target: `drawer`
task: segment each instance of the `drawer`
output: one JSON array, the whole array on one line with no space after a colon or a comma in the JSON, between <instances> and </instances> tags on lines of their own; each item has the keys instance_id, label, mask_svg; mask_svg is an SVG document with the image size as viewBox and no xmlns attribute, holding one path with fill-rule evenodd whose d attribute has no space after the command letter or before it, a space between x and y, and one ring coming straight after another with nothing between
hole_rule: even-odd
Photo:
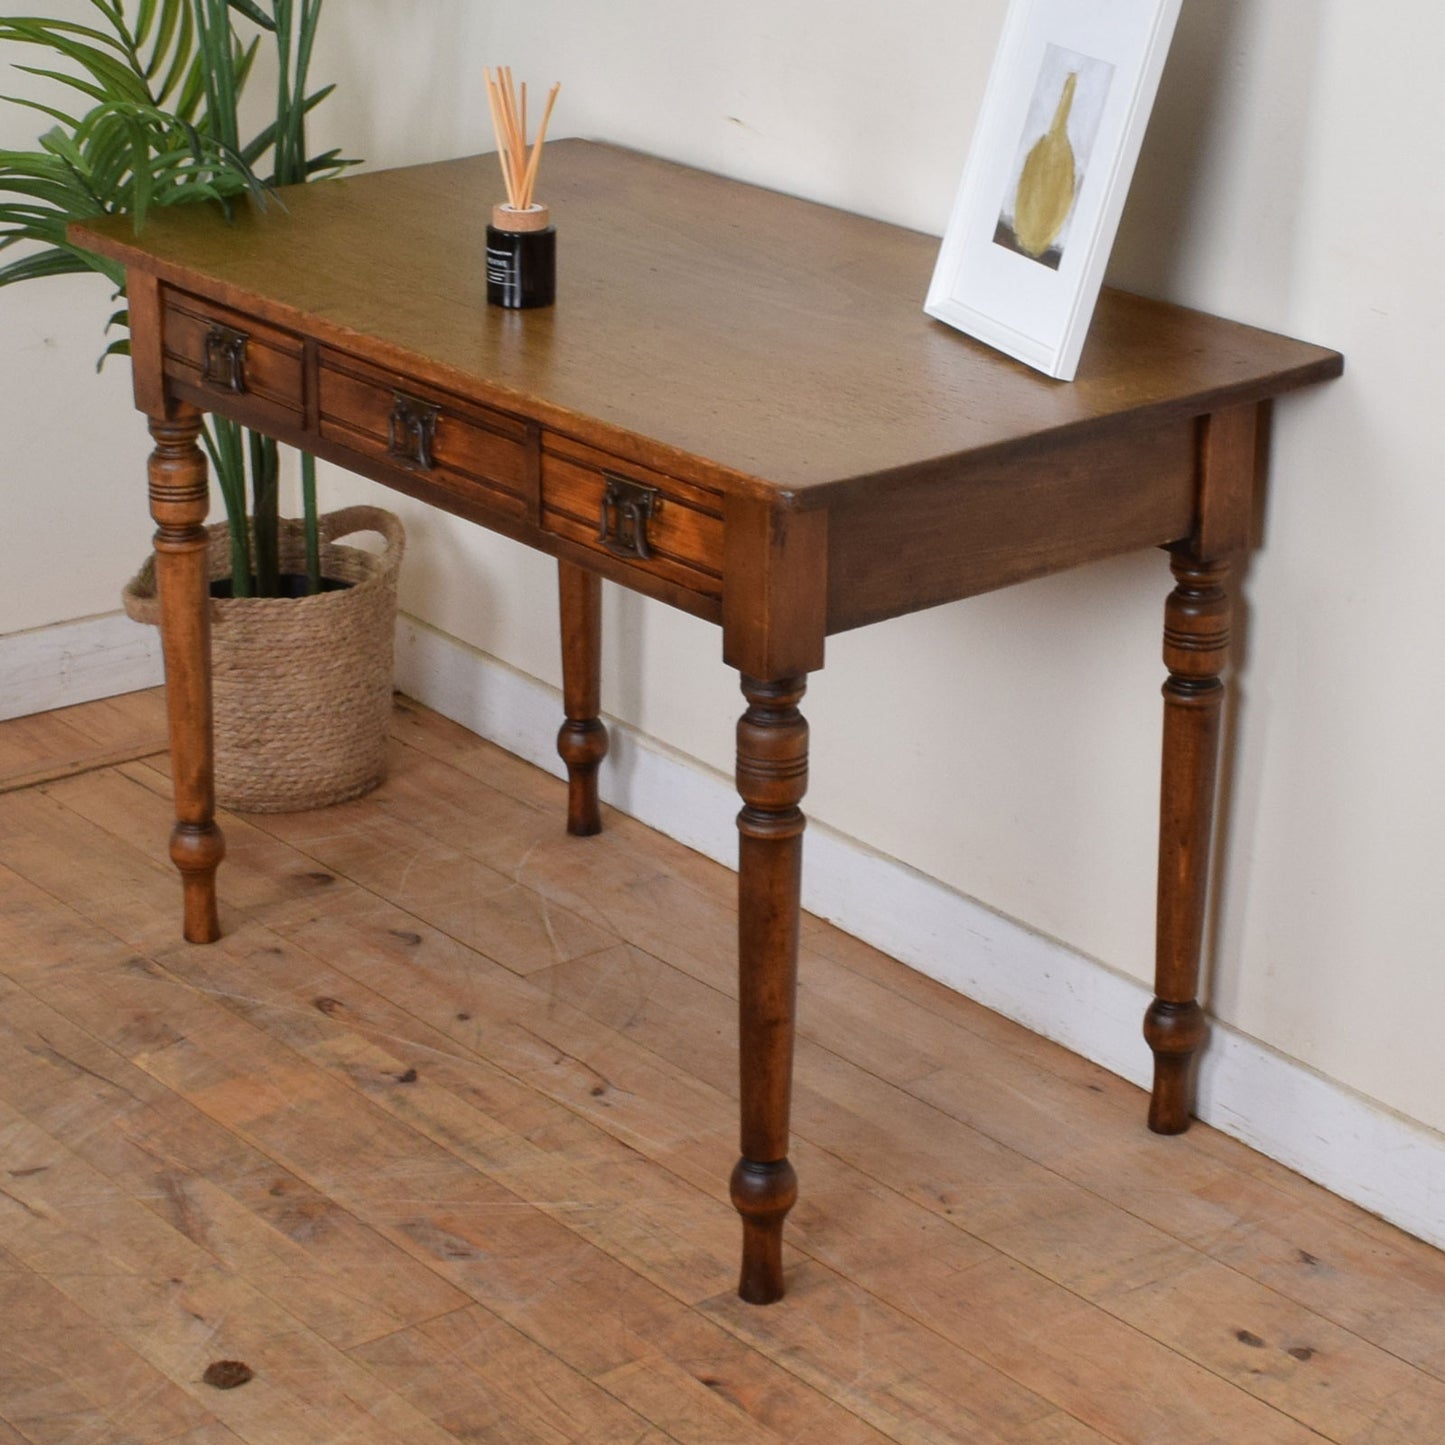
<instances>
[{"instance_id":1,"label":"drawer","mask_svg":"<svg viewBox=\"0 0 1445 1445\"><path fill-rule=\"evenodd\" d=\"M372 459L424 477L452 491L489 502L514 516L524 514L529 470L529 432L523 420L466 401L438 389L404 380L344 353L322 348L318 360L318 426L321 437Z\"/></svg>"},{"instance_id":2,"label":"drawer","mask_svg":"<svg viewBox=\"0 0 1445 1445\"><path fill-rule=\"evenodd\" d=\"M300 337L220 305L169 289L165 294L163 317L165 374L194 387L203 406L210 396L219 408L263 427L268 421L295 427L304 417L303 345ZM227 408L221 404L228 398L233 404Z\"/></svg>"},{"instance_id":3,"label":"drawer","mask_svg":"<svg viewBox=\"0 0 1445 1445\"><path fill-rule=\"evenodd\" d=\"M559 435L547 433L543 443L541 486L543 529L708 596L720 597L723 559L722 497L719 493L630 462Z\"/></svg>"}]
</instances>

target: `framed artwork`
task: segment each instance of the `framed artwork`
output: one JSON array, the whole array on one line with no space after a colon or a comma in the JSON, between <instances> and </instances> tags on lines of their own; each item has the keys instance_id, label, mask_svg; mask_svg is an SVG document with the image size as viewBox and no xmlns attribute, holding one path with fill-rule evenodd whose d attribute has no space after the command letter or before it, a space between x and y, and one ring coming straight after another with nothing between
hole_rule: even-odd
<instances>
[{"instance_id":1,"label":"framed artwork","mask_svg":"<svg viewBox=\"0 0 1445 1445\"><path fill-rule=\"evenodd\" d=\"M1075 374L1182 0L1011 0L962 178L924 306L925 312L1053 377L1069 381Z\"/></svg>"}]
</instances>

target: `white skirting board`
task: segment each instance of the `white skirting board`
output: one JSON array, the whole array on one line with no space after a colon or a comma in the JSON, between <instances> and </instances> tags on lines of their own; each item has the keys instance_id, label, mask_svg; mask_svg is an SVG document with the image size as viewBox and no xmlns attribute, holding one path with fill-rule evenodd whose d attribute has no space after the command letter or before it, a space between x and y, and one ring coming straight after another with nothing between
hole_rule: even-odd
<instances>
[{"instance_id":1,"label":"white skirting board","mask_svg":"<svg viewBox=\"0 0 1445 1445\"><path fill-rule=\"evenodd\" d=\"M907 964L1139 1085L1147 1086L1150 1063L1140 1030L1149 995L1144 986L825 826L813 822L806 833L803 906ZM1445 1196L1445 1138L1250 1038L1215 1021L1198 1080L1197 1117L1424 1240L1445 1248L1445 1225L1437 1201ZM564 774L554 746L562 711L559 691L413 619L402 618L397 633L397 685L404 693L557 776ZM19 716L153 685L162 679L156 632L115 614L0 637L0 718ZM601 795L612 805L727 866L736 866L736 798L731 779L620 723L609 720L611 751L601 773Z\"/></svg>"},{"instance_id":2,"label":"white skirting board","mask_svg":"<svg viewBox=\"0 0 1445 1445\"><path fill-rule=\"evenodd\" d=\"M157 685L162 681L162 663L158 629L137 623L120 612L0 636L0 720L24 716Z\"/></svg>"}]
</instances>

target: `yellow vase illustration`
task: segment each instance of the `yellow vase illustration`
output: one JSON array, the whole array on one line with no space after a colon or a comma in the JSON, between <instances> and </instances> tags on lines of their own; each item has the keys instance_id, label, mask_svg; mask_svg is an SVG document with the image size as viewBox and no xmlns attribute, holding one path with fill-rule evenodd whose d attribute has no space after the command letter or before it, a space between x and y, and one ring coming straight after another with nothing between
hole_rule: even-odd
<instances>
[{"instance_id":1,"label":"yellow vase illustration","mask_svg":"<svg viewBox=\"0 0 1445 1445\"><path fill-rule=\"evenodd\" d=\"M1061 232L1073 204L1076 180L1075 156L1067 135L1067 125L1077 85L1077 73L1070 73L1065 80L1051 127L1032 147L1023 166L1015 198L1014 231L1020 249L1033 258L1042 257Z\"/></svg>"}]
</instances>

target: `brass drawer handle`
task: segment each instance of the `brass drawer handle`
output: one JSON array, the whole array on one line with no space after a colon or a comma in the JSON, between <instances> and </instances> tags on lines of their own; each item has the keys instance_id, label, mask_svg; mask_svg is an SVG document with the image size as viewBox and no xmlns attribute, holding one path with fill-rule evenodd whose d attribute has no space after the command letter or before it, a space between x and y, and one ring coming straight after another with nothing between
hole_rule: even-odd
<instances>
[{"instance_id":1,"label":"brass drawer handle","mask_svg":"<svg viewBox=\"0 0 1445 1445\"><path fill-rule=\"evenodd\" d=\"M388 426L388 455L405 465L430 471L436 465L433 451L439 406L397 391L394 395Z\"/></svg>"},{"instance_id":2,"label":"brass drawer handle","mask_svg":"<svg viewBox=\"0 0 1445 1445\"><path fill-rule=\"evenodd\" d=\"M605 486L600 509L598 541L613 554L628 559L651 560L652 553L647 534L647 523L661 510L662 500L659 490L604 471Z\"/></svg>"},{"instance_id":3,"label":"brass drawer handle","mask_svg":"<svg viewBox=\"0 0 1445 1445\"><path fill-rule=\"evenodd\" d=\"M246 394L245 353L249 335L239 330L213 322L205 335L204 348L203 382L237 394Z\"/></svg>"}]
</instances>

